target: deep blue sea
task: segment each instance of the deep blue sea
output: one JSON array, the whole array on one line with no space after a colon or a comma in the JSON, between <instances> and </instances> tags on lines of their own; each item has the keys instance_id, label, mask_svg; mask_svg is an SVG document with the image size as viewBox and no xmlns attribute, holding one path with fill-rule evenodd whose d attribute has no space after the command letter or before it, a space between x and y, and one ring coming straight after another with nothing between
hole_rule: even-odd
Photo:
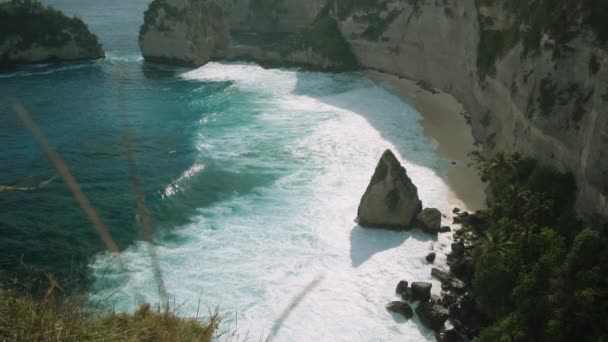
<instances>
[{"instance_id":1,"label":"deep blue sea","mask_svg":"<svg viewBox=\"0 0 608 342\"><path fill-rule=\"evenodd\" d=\"M431 341L434 335L415 320L404 322L388 313L383 306L396 298L393 291L399 279L431 281L437 293L441 286L432 277L423 256L442 243L418 232L365 231L354 223L358 202L384 149L391 148L405 165L426 205L448 210L447 187L441 178L442 164L420 126L421 116L410 104L358 73L327 74L289 69L265 69L250 63L212 63L194 70L143 63L137 45L137 33L147 1L120 1L46 0L71 15L79 15L100 38L108 55L105 60L75 64L32 66L0 74L0 184L28 188L57 175L10 108L11 98L24 104L73 173L121 247L126 273L113 262L60 178L35 191L0 192L0 275L53 273L60 279L80 279L92 302L103 298L103 305L128 312L144 302L158 304L159 298L139 224L123 141L125 127L119 107L124 103L148 206L152 212L158 256L171 301L182 315L195 316L200 300L203 312L218 307L225 317L221 331L235 331L256 340L268 335L272 325L292 299L314 279L322 279L284 322L275 340L286 341Z\"/></svg>"}]
</instances>

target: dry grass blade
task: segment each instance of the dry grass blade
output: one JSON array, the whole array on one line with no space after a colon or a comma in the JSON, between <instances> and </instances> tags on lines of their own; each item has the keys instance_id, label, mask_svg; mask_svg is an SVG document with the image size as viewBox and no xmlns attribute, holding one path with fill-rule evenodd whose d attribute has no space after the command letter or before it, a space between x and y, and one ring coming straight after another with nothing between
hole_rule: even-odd
<instances>
[{"instance_id":1,"label":"dry grass blade","mask_svg":"<svg viewBox=\"0 0 608 342\"><path fill-rule=\"evenodd\" d=\"M275 322L272 327L269 335L264 342L270 342L276 336L282 325L284 321L288 318L291 313L302 301L305 297L307 295L322 282L323 278L322 276L318 276L305 287L292 301L286 308Z\"/></svg>"},{"instance_id":2,"label":"dry grass blade","mask_svg":"<svg viewBox=\"0 0 608 342\"><path fill-rule=\"evenodd\" d=\"M107 249L114 253L119 253L119 248L112 238L108 228L107 228L86 196L81 189L80 185L70 172L68 167L58 154L52 147L38 126L34 123L26 109L19 103L14 103L13 108L24 125L31 134L36 142L46 154L48 159L58 172L73 195L79 205L93 225L97 233Z\"/></svg>"},{"instance_id":3,"label":"dry grass blade","mask_svg":"<svg viewBox=\"0 0 608 342\"><path fill-rule=\"evenodd\" d=\"M147 248L152 264L154 277L158 287L161 302L161 306L164 310L168 310L168 297L154 243L152 224L149 211L145 201L145 194L139 171L137 166L137 162L131 137L131 133L122 86L120 86L119 91L118 109L121 115L123 123L123 142L129 167L130 178L137 203L138 214L140 218L143 230L143 236L147 243Z\"/></svg>"}]
</instances>

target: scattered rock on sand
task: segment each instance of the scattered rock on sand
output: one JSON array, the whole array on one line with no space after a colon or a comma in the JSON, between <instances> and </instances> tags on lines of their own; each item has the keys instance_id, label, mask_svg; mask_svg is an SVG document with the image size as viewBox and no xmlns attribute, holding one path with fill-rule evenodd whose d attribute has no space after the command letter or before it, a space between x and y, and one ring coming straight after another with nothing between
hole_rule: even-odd
<instances>
[{"instance_id":1,"label":"scattered rock on sand","mask_svg":"<svg viewBox=\"0 0 608 342\"><path fill-rule=\"evenodd\" d=\"M409 304L406 303L401 301L393 301L386 305L386 309L392 312L394 312L403 316L404 318L408 319L412 318L414 313L412 309Z\"/></svg>"},{"instance_id":2,"label":"scattered rock on sand","mask_svg":"<svg viewBox=\"0 0 608 342\"><path fill-rule=\"evenodd\" d=\"M422 302L428 302L431 297L431 291L432 285L431 283L423 282L414 282L411 284L412 294L412 300L417 301L415 300L419 300Z\"/></svg>"},{"instance_id":3,"label":"scattered rock on sand","mask_svg":"<svg viewBox=\"0 0 608 342\"><path fill-rule=\"evenodd\" d=\"M416 187L408 176L405 169L401 165L395 156L390 150L386 150L383 154L375 170L370 183L361 200L358 210L357 222L362 226L368 227L398 229L409 229L414 220L422 208Z\"/></svg>"},{"instance_id":4,"label":"scattered rock on sand","mask_svg":"<svg viewBox=\"0 0 608 342\"><path fill-rule=\"evenodd\" d=\"M429 233L433 234L437 234L441 229L441 213L438 209L434 208L426 208L418 214L416 218L417 222L420 226L421 229Z\"/></svg>"},{"instance_id":5,"label":"scattered rock on sand","mask_svg":"<svg viewBox=\"0 0 608 342\"><path fill-rule=\"evenodd\" d=\"M451 232L451 227L447 226L442 226L440 229L440 233L444 233Z\"/></svg>"},{"instance_id":6,"label":"scattered rock on sand","mask_svg":"<svg viewBox=\"0 0 608 342\"><path fill-rule=\"evenodd\" d=\"M428 302L424 302L417 307L416 312L420 320L424 325L433 330L438 331L443 327L447 319L448 319L449 313L447 309L440 305Z\"/></svg>"},{"instance_id":7,"label":"scattered rock on sand","mask_svg":"<svg viewBox=\"0 0 608 342\"><path fill-rule=\"evenodd\" d=\"M396 293L400 295L403 295L406 291L407 290L409 285L407 281L403 280L401 280L398 284L396 289Z\"/></svg>"}]
</instances>

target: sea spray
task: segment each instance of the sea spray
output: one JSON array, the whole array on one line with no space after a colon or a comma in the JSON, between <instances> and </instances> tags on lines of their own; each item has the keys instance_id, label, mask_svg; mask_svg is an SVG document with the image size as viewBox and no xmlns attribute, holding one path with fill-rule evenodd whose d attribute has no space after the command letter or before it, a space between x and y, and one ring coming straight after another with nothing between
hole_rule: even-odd
<instances>
[{"instance_id":1,"label":"sea spray","mask_svg":"<svg viewBox=\"0 0 608 342\"><path fill-rule=\"evenodd\" d=\"M185 73L183 77L204 87L210 82L229 82L229 86L201 103L193 97L188 105L219 109L203 115L198 123L199 137L193 142L199 151L199 161L183 171L164 191L179 183L179 191L216 191L212 177L206 187L195 185L203 179L226 173L217 186L235 189L200 207L192 214L190 223L173 227L174 238L158 241L158 253L169 293L184 315L195 315L198 300L211 308L218 306L227 315L222 329L244 331L256 338L266 335L295 296L321 273L325 280L306 296L285 321L274 340L287 341L362 341L404 339L414 341L431 340L433 335L415 320L402 322L383 309L385 304L394 299L394 288L399 279L433 281L435 294L440 291L440 285L430 277L430 266L423 260L431 247L443 243L419 231L401 232L367 230L355 225L356 208L379 156L387 148L394 150L419 189L422 202L448 212L447 189L438 174L438 163L428 140L422 135L419 123L420 116L412 107L357 74L332 75L292 70L267 70L253 64L231 63L211 63L204 67ZM118 310L133 310L138 303L132 297L136 291L144 296L138 300L156 303L158 298L143 244L135 244L122 253L133 276L127 281L109 265L107 256L101 255L90 265L95 277L93 299L111 295L109 302ZM180 201L174 196L165 196L164 201Z\"/></svg>"}]
</instances>

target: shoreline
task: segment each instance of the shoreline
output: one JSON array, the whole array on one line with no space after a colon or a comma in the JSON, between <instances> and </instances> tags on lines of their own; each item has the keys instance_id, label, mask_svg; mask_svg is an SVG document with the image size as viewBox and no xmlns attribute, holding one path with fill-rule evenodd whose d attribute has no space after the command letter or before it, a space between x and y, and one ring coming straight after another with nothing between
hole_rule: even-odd
<instances>
[{"instance_id":1,"label":"shoreline","mask_svg":"<svg viewBox=\"0 0 608 342\"><path fill-rule=\"evenodd\" d=\"M435 143L435 150L441 158L447 172L439 174L445 181L449 191L448 198L450 204L463 210L475 211L486 207L485 185L481 180L470 153L479 150L472 135L471 128L464 115L465 111L462 105L452 95L435 89L431 90L424 89L414 81L378 71L366 70L364 74L384 88L413 104L422 117L421 123L424 135L432 139Z\"/></svg>"}]
</instances>

